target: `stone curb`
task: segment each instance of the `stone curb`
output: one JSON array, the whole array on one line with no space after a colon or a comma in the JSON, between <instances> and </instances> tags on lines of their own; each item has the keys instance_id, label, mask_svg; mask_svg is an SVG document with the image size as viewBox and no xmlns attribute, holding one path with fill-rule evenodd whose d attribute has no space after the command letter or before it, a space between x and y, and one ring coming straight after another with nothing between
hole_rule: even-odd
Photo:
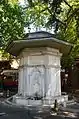
<instances>
[{"instance_id":1,"label":"stone curb","mask_svg":"<svg viewBox=\"0 0 79 119\"><path fill-rule=\"evenodd\" d=\"M27 109L35 107L33 106L27 105L29 106L18 105L10 101L11 99L12 97L13 99L13 96L9 98L4 101L5 103L11 106L15 106L21 108L26 108ZM63 111L78 112L79 112L79 110L77 109L73 109L65 107L60 107L60 110ZM69 101L68 101L67 105L72 105L77 103L73 100ZM38 109L40 109L40 105L39 107L38 105ZM44 106L41 107L42 109L43 107ZM49 106L48 105L48 107L49 107ZM47 108L47 107L46 106L46 108Z\"/></svg>"},{"instance_id":2,"label":"stone curb","mask_svg":"<svg viewBox=\"0 0 79 119\"><path fill-rule=\"evenodd\" d=\"M14 103L10 101L11 99L12 97L13 99L13 96L8 98L4 101L7 103L11 105L13 105L17 106L15 105L24 107L26 106L19 105ZM68 101L66 104L68 105L75 104L77 103L73 100ZM30 106L29 104L28 106Z\"/></svg>"},{"instance_id":3,"label":"stone curb","mask_svg":"<svg viewBox=\"0 0 79 119\"><path fill-rule=\"evenodd\" d=\"M15 106L21 108L26 108L27 109L36 107L37 106L26 105L28 106L19 105L12 102L10 100L13 96L5 100L5 103L11 106ZM43 108L43 106L38 106L38 110L41 108L39 107Z\"/></svg>"},{"instance_id":4,"label":"stone curb","mask_svg":"<svg viewBox=\"0 0 79 119\"><path fill-rule=\"evenodd\" d=\"M73 99L71 100L66 103L68 105L72 105L77 103L77 101L76 103Z\"/></svg>"},{"instance_id":5,"label":"stone curb","mask_svg":"<svg viewBox=\"0 0 79 119\"><path fill-rule=\"evenodd\" d=\"M25 106L19 105L16 104L10 101L9 100L8 98L6 101L5 99L5 103L11 106L13 106L21 108L27 108Z\"/></svg>"},{"instance_id":6,"label":"stone curb","mask_svg":"<svg viewBox=\"0 0 79 119\"><path fill-rule=\"evenodd\" d=\"M25 106L18 105L10 101L12 99L10 98L14 98L12 97L14 96L10 97L1 102L2 103L6 104L10 106L14 106L22 108L21 107L23 108Z\"/></svg>"}]
</instances>

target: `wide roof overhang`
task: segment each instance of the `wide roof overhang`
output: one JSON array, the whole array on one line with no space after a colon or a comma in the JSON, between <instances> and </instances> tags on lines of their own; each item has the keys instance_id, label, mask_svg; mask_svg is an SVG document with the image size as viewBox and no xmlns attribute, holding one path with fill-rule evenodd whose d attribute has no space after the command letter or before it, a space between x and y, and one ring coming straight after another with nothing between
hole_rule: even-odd
<instances>
[{"instance_id":1,"label":"wide roof overhang","mask_svg":"<svg viewBox=\"0 0 79 119\"><path fill-rule=\"evenodd\" d=\"M38 31L40 32L35 32L26 34L24 38L21 40L14 40L10 43L8 45L6 49L7 52L15 56L18 56L20 52L23 52L21 51L25 48L30 48L45 47L51 47L57 49L59 49L60 52L64 54L68 54L70 51L72 47L72 45L70 43L60 40L57 39L54 34L49 33L44 31Z\"/></svg>"},{"instance_id":2,"label":"wide roof overhang","mask_svg":"<svg viewBox=\"0 0 79 119\"><path fill-rule=\"evenodd\" d=\"M51 47L57 49L59 49L60 52L64 54L68 54L70 51L72 47L73 46L69 43L59 40L55 38L49 37L51 38L47 38L33 39L29 39L13 41L10 43L6 49L6 51L10 53L11 55L18 56L21 51L25 48L29 48L42 47Z\"/></svg>"}]
</instances>

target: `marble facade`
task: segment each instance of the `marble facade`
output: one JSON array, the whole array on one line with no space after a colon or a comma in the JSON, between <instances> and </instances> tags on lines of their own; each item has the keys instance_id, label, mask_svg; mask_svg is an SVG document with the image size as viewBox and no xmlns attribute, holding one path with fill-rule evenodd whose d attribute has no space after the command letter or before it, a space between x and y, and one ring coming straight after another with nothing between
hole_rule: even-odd
<instances>
[{"instance_id":1,"label":"marble facade","mask_svg":"<svg viewBox=\"0 0 79 119\"><path fill-rule=\"evenodd\" d=\"M67 95L63 96L61 94L61 83L60 74L61 66L60 61L62 54L68 54L72 46L69 43L56 39L57 38L53 36L55 35L44 31L38 31L40 32L35 32L26 34L24 38L20 40L15 40L9 43L6 49L10 54L18 57L19 60L20 58L19 69L18 90L18 94L13 98L14 102L20 105L41 105L46 104L48 105L54 103L55 99L57 99L59 103L60 102L69 100ZM38 98L36 101L35 97L40 97L39 101Z\"/></svg>"},{"instance_id":2,"label":"marble facade","mask_svg":"<svg viewBox=\"0 0 79 119\"><path fill-rule=\"evenodd\" d=\"M19 57L20 58L19 75L19 79L18 94L22 95L24 97L31 96L35 96L33 95L38 94L39 96L48 98L50 97L61 96L61 89L60 72L61 67L60 64L60 59L62 55L59 51L59 50L52 48L45 47L42 47L38 48L25 48L21 53Z\"/></svg>"}]
</instances>

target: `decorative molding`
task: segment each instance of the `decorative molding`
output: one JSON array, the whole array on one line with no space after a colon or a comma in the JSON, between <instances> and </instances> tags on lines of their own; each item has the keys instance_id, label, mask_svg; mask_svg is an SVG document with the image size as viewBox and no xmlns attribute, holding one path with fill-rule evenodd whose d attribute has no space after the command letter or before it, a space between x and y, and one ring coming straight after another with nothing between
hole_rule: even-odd
<instances>
[{"instance_id":1,"label":"decorative molding","mask_svg":"<svg viewBox=\"0 0 79 119\"><path fill-rule=\"evenodd\" d=\"M21 65L23 66L19 66L19 68L28 67L38 67L51 68L61 68L61 66L59 65Z\"/></svg>"},{"instance_id":2,"label":"decorative molding","mask_svg":"<svg viewBox=\"0 0 79 119\"><path fill-rule=\"evenodd\" d=\"M20 57L22 57L26 56L26 57L30 56L34 56L47 55L51 55L55 56L60 57L62 56L62 52L61 54L58 49L51 48L45 47L42 47L38 48L31 48L31 51L30 48L25 48L20 55Z\"/></svg>"}]
</instances>

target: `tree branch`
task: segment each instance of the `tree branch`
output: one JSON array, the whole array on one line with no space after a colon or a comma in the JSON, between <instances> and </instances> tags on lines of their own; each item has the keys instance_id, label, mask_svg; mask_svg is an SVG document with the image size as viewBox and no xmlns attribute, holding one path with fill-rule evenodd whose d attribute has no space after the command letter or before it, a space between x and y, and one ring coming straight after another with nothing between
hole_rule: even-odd
<instances>
[{"instance_id":1,"label":"tree branch","mask_svg":"<svg viewBox=\"0 0 79 119\"><path fill-rule=\"evenodd\" d=\"M63 0L67 6L68 5L71 9L72 7L73 6L69 6L71 5L65 0Z\"/></svg>"},{"instance_id":2,"label":"tree branch","mask_svg":"<svg viewBox=\"0 0 79 119\"><path fill-rule=\"evenodd\" d=\"M72 14L64 21L67 22L68 25L70 21L73 16L75 16L75 15L79 10L79 8L75 8L77 9L73 10Z\"/></svg>"}]
</instances>

